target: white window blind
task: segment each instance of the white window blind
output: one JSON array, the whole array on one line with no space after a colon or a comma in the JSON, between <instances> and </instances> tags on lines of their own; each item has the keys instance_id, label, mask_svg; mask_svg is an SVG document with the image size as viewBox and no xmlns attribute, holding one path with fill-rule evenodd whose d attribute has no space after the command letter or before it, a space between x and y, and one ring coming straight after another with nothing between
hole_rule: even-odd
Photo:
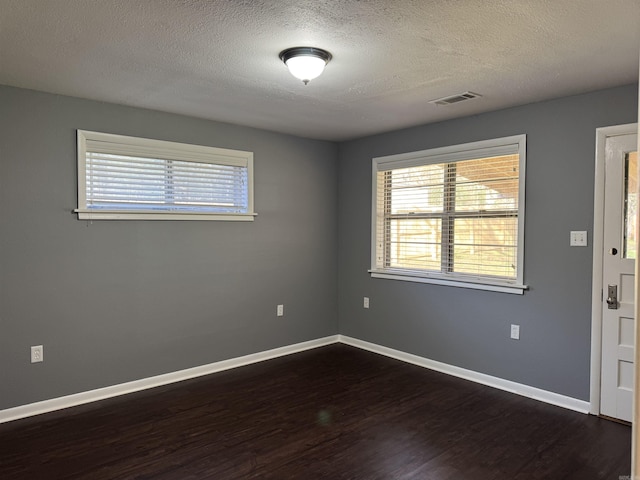
<instances>
[{"instance_id":1,"label":"white window blind","mask_svg":"<svg viewBox=\"0 0 640 480\"><path fill-rule=\"evenodd\" d=\"M133 219L207 219L244 220L253 218L252 185L252 153L245 152L83 131L78 131L79 206L77 211L81 218Z\"/></svg>"},{"instance_id":2,"label":"white window blind","mask_svg":"<svg viewBox=\"0 0 640 480\"><path fill-rule=\"evenodd\" d=\"M420 278L450 282L469 283L476 289L479 285L501 285L522 287L524 188L524 136L520 136L409 154L374 159L374 215L372 273L411 279Z\"/></svg>"}]
</instances>

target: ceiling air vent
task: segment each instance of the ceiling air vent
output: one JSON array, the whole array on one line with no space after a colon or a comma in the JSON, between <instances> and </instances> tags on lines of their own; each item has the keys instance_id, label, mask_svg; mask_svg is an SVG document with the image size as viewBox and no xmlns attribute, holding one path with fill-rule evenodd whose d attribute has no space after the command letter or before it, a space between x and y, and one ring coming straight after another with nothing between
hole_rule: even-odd
<instances>
[{"instance_id":1,"label":"ceiling air vent","mask_svg":"<svg viewBox=\"0 0 640 480\"><path fill-rule=\"evenodd\" d=\"M457 103L479 97L481 97L481 95L468 91L463 93L449 96L433 100L428 102L437 105L449 105Z\"/></svg>"}]
</instances>

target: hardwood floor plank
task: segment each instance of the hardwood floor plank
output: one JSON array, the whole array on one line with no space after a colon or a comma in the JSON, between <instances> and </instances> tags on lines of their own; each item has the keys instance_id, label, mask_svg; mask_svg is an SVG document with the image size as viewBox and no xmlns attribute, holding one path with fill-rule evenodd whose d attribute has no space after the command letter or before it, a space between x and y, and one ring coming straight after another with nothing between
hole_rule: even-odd
<instances>
[{"instance_id":1,"label":"hardwood floor plank","mask_svg":"<svg viewBox=\"0 0 640 480\"><path fill-rule=\"evenodd\" d=\"M617 479L630 471L631 432L628 426L573 412L343 345L333 345L171 385L0 425L0 479L106 480L123 479L176 480L277 479L450 480Z\"/></svg>"}]
</instances>

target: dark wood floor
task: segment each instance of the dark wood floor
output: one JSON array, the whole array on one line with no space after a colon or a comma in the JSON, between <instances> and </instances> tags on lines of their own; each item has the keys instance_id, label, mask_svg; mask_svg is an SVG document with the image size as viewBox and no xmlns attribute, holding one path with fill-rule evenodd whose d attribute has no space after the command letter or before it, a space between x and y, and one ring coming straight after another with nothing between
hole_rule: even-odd
<instances>
[{"instance_id":1,"label":"dark wood floor","mask_svg":"<svg viewBox=\"0 0 640 480\"><path fill-rule=\"evenodd\" d=\"M615 480L630 473L631 432L628 426L562 409L342 345L334 345L160 388L0 425L0 480L119 479L190 480L217 479L377 479L526 480L598 479Z\"/></svg>"}]
</instances>

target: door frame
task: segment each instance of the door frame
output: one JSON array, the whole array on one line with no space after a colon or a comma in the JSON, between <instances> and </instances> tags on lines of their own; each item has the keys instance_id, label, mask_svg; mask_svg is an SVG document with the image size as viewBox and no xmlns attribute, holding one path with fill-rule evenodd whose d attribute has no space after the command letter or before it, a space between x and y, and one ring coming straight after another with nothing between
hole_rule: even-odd
<instances>
[{"instance_id":1,"label":"door frame","mask_svg":"<svg viewBox=\"0 0 640 480\"><path fill-rule=\"evenodd\" d=\"M638 123L627 124L598 128L596 130L596 148L594 194L594 219L592 239L593 259L592 284L591 346L590 404L590 413L594 415L600 415L601 375L602 339L603 263L605 178L605 146L607 138L622 135L638 133Z\"/></svg>"}]
</instances>

